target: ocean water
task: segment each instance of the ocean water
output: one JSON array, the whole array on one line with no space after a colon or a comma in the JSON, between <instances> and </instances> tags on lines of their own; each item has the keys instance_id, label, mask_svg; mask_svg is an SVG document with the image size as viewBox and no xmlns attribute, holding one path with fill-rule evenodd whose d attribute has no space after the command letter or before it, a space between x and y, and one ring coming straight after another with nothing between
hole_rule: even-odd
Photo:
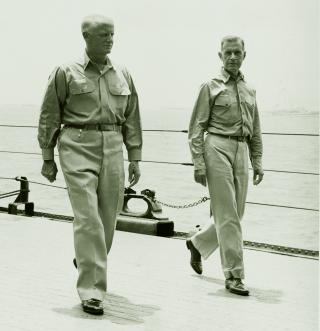
<instances>
[{"instance_id":1,"label":"ocean water","mask_svg":"<svg viewBox=\"0 0 320 331\"><path fill-rule=\"evenodd\" d=\"M263 134L265 178L259 186L249 185L248 202L252 202L315 209L319 209L319 175L301 174L289 174L281 172L273 172L268 170L290 171L319 173L319 137L273 135ZM318 250L319 219L317 211L308 211L299 209L256 205L248 203L243 221L243 235L245 240L249 240L301 248ZM135 189L139 191L148 188L156 191L157 198L163 202L179 205L193 202L208 194L206 189L193 182L193 167L189 166L143 162L141 165L142 177ZM191 162L186 133L144 132L144 140L143 161ZM291 133L318 134L319 117L317 113L282 112L261 112L262 131L266 133ZM0 152L0 177L26 176L30 180L47 183L40 173L42 163L41 156L5 153ZM181 130L187 128L192 109L153 109L142 110L143 129L162 129ZM60 214L72 215L66 190L31 184L30 201L34 201L36 210ZM12 128L0 127L0 151L14 151L40 153L36 138L37 130L28 128ZM209 218L209 201L189 209L175 209L163 207L163 214L173 220L177 231L190 231L198 224L202 226L213 220ZM0 110L0 124L25 125L36 125L39 113L38 107L29 105L1 105ZM0 180L0 193L18 189L18 183L10 180ZM66 186L60 169L55 185ZM0 199L0 206L6 206L13 198ZM141 210L146 206L133 203L130 207Z\"/></svg>"}]
</instances>

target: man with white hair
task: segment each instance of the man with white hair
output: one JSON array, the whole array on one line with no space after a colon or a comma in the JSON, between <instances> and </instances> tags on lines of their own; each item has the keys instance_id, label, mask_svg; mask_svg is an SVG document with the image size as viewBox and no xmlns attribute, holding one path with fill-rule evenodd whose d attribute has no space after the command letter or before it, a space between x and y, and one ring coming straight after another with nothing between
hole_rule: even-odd
<instances>
[{"instance_id":1,"label":"man with white hair","mask_svg":"<svg viewBox=\"0 0 320 331\"><path fill-rule=\"evenodd\" d=\"M59 153L60 163L67 187L74 215L73 221L75 257L74 263L78 270L77 289L85 312L98 315L104 313L103 302L107 288L107 256L111 247L118 213L122 209L124 189L124 164L122 146L124 142L128 153L130 186L136 185L140 176L139 163L141 159L142 135L137 94L131 77L126 69L113 63L107 55L112 51L114 33L114 24L111 19L100 15L92 15L84 18L81 27L86 46L84 56L78 61L62 65L54 70L50 77L42 104L39 122L38 138L43 157L42 175L51 182L56 179L57 169L54 159L54 148L57 142Z\"/></svg>"},{"instance_id":2,"label":"man with white hair","mask_svg":"<svg viewBox=\"0 0 320 331\"><path fill-rule=\"evenodd\" d=\"M199 274L203 273L201 257L207 259L220 245L220 254L223 271L226 279L225 284L226 289L235 294L242 295L249 295L249 291L243 284L244 275L242 230L240 222L244 214L248 183L248 151L250 156L253 169L253 184L257 185L263 180L262 157L262 142L258 109L257 107L255 90L249 86L239 70L246 55L244 42L239 36L228 36L222 39L219 56L223 64L221 72L210 81L202 85L199 95L193 110L189 128L189 142L194 165L194 180L204 186L208 185L211 201L211 209L214 220L207 227L196 233L186 242L191 254L190 266ZM204 132L208 133L204 141Z\"/></svg>"}]
</instances>

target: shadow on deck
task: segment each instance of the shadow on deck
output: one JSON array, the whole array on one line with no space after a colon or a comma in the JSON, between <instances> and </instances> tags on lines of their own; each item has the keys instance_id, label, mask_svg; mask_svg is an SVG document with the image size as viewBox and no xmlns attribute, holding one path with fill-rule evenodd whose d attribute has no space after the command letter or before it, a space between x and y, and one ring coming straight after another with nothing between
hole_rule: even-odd
<instances>
[{"instance_id":1,"label":"shadow on deck","mask_svg":"<svg viewBox=\"0 0 320 331\"><path fill-rule=\"evenodd\" d=\"M105 315L97 317L83 313L75 288L77 274L72 264L73 252L72 224L48 221L44 218L16 216L4 214L0 214L0 317L0 329L5 331L18 330L46 331L55 330L94 330L203 331L213 330L240 331L244 330L275 331L318 331L318 260L271 254L252 250L245 250L246 283L252 294L248 297L242 297L231 294L224 289L224 279L221 271L219 255L215 253L210 259L204 262L204 274L200 276L193 273L188 263L189 255L182 240L157 237L117 231L108 263L108 294L105 301Z\"/></svg>"}]
</instances>

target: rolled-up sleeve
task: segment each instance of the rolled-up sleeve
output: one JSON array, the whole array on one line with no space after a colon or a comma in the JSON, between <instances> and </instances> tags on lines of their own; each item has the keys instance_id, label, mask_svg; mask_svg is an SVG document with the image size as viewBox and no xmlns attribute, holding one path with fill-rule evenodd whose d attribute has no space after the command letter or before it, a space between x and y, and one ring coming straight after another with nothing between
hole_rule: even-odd
<instances>
[{"instance_id":1,"label":"rolled-up sleeve","mask_svg":"<svg viewBox=\"0 0 320 331\"><path fill-rule=\"evenodd\" d=\"M189 126L189 130L188 135L189 145L195 170L200 170L206 168L204 160L204 133L207 128L210 114L210 92L209 88L207 84L203 84L201 87L200 92L195 104L191 118Z\"/></svg>"},{"instance_id":2,"label":"rolled-up sleeve","mask_svg":"<svg viewBox=\"0 0 320 331\"><path fill-rule=\"evenodd\" d=\"M40 113L38 128L38 140L40 147L42 150L42 156L44 160L54 160L54 149L60 129L61 125L61 118L62 108L65 100L66 90L65 76L63 71L58 67L51 74L49 78L42 103Z\"/></svg>"},{"instance_id":3,"label":"rolled-up sleeve","mask_svg":"<svg viewBox=\"0 0 320 331\"><path fill-rule=\"evenodd\" d=\"M142 145L142 134L140 113L139 106L138 96L132 79L129 73L126 70L125 74L131 93L128 99L128 103L125 112L125 121L122 125L123 140L127 150L128 156L129 161L141 161Z\"/></svg>"},{"instance_id":4,"label":"rolled-up sleeve","mask_svg":"<svg viewBox=\"0 0 320 331\"><path fill-rule=\"evenodd\" d=\"M249 143L249 147L250 157L253 169L256 170L262 170L262 160L263 148L261 131L259 114L257 104L255 103L254 117L253 124L253 133Z\"/></svg>"}]
</instances>

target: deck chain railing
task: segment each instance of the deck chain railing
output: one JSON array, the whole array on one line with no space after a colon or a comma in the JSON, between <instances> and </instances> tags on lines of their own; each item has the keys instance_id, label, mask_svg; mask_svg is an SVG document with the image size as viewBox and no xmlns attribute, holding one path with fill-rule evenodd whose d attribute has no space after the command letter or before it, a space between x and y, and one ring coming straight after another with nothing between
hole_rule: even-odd
<instances>
[{"instance_id":1,"label":"deck chain railing","mask_svg":"<svg viewBox=\"0 0 320 331\"><path fill-rule=\"evenodd\" d=\"M305 257L318 258L319 256L319 251L301 249L264 243L244 241L244 245L248 248L268 251L282 254L295 255L301 255ZM194 202L179 205L161 201L154 197L153 201L165 207L177 209L183 209L195 207L211 199L205 196ZM287 208L297 209L309 211L314 211L318 212L319 210L315 208L307 208L303 207L279 205L266 203L252 202L247 201L246 203L264 206ZM288 133L266 132L262 132L263 135L301 136L310 137L319 137L319 134L299 133ZM306 175L312 175L319 176L319 172L293 171L269 169L265 169L265 171L282 173ZM48 213L34 212L34 215L38 216L42 216L55 219L55 220L59 219L70 222L73 218L69 216L49 214ZM189 162L174 162L150 160L144 160L141 162L189 166L193 166L193 164ZM66 187L27 180L22 177L18 178L21 183L26 182L49 187L62 189L66 190ZM0 153L9 153L31 155L42 155L39 153L16 151L0 150ZM33 128L37 128L36 126L26 125L20 125L0 124L0 127L6 127ZM142 130L148 132L175 132L188 133L188 130L153 130ZM17 177L0 177L0 179L7 180L17 180ZM0 207L0 211L4 211L5 208ZM6 197L6 194L2 194L2 197ZM17 192L8 192L12 194ZM180 233L176 232L176 236ZM182 237L186 235L184 233Z\"/></svg>"},{"instance_id":2,"label":"deck chain railing","mask_svg":"<svg viewBox=\"0 0 320 331\"><path fill-rule=\"evenodd\" d=\"M211 199L208 197L203 197L198 200L194 202L186 204L180 205L176 205L167 203L160 201L157 199L155 199L156 202L162 205L170 208L179 209L184 209L198 206L199 205L202 203L203 203Z\"/></svg>"}]
</instances>

